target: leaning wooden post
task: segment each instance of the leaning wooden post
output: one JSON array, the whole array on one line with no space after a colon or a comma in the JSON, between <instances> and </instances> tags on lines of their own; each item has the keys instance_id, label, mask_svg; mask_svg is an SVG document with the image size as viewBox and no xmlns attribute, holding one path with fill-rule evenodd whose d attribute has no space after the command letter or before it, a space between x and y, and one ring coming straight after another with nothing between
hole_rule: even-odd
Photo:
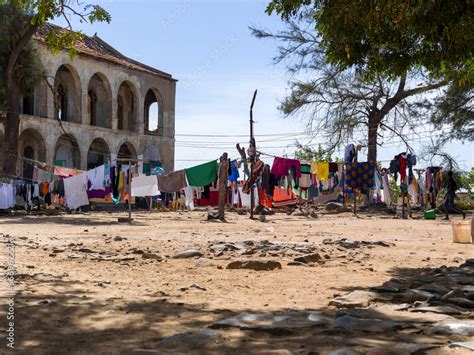
<instances>
[{"instance_id":1,"label":"leaning wooden post","mask_svg":"<svg viewBox=\"0 0 474 355\"><path fill-rule=\"evenodd\" d=\"M133 162L129 161L128 174L128 222L131 226L132 223L131 210L131 179L132 181L131 168L132 163Z\"/></svg>"},{"instance_id":2,"label":"leaning wooden post","mask_svg":"<svg viewBox=\"0 0 474 355\"><path fill-rule=\"evenodd\" d=\"M220 159L218 174L219 182L219 210L218 212L220 221L225 221L225 204L227 187L228 173L229 166L228 163L228 155L225 151Z\"/></svg>"}]
</instances>

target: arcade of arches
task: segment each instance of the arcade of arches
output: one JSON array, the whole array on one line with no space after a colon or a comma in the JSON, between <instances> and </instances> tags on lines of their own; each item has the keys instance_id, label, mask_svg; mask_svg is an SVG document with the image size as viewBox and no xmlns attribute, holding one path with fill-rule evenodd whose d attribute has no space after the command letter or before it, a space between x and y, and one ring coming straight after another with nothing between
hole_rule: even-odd
<instances>
[{"instance_id":1,"label":"arcade of arches","mask_svg":"<svg viewBox=\"0 0 474 355\"><path fill-rule=\"evenodd\" d=\"M31 164L23 163L28 159L48 165L53 165L84 170L101 164L105 161L130 158L143 160L145 165L148 161L158 162L171 170L174 166L174 115L176 82L171 75L148 67L141 67L139 63L133 62L133 67L107 63L89 56L79 55L73 62L66 56L50 56L48 51L39 50L45 65L47 80L38 84L31 93L25 93L22 99L22 115L20 119L20 133L18 141L18 155L17 172L19 176L32 177ZM0 122L0 151L3 151L4 127ZM3 157L0 157L0 171L2 171Z\"/></svg>"}]
</instances>

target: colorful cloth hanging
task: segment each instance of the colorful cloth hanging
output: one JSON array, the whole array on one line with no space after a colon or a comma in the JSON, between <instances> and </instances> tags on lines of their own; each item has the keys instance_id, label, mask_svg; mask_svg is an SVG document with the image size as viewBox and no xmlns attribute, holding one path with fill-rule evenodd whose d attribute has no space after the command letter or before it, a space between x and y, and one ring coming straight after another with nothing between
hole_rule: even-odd
<instances>
[{"instance_id":1,"label":"colorful cloth hanging","mask_svg":"<svg viewBox=\"0 0 474 355\"><path fill-rule=\"evenodd\" d=\"M346 164L346 173L345 177L346 189L351 190L357 189L364 193L368 190L373 188L375 180L374 181L374 176L376 164L373 162L362 162L358 163L354 162L350 164Z\"/></svg>"},{"instance_id":2,"label":"colorful cloth hanging","mask_svg":"<svg viewBox=\"0 0 474 355\"><path fill-rule=\"evenodd\" d=\"M209 185L217 180L218 164L216 160L207 163L196 166L185 170L187 181L189 186L205 186Z\"/></svg>"},{"instance_id":3,"label":"colorful cloth hanging","mask_svg":"<svg viewBox=\"0 0 474 355\"><path fill-rule=\"evenodd\" d=\"M158 189L162 192L170 193L177 192L186 187L187 185L186 179L186 175L184 170L178 170L180 171L175 171L165 175L157 175L158 185Z\"/></svg>"},{"instance_id":4,"label":"colorful cloth hanging","mask_svg":"<svg viewBox=\"0 0 474 355\"><path fill-rule=\"evenodd\" d=\"M325 162L318 162L317 165L317 176L318 180L327 180L329 175L329 163Z\"/></svg>"}]
</instances>

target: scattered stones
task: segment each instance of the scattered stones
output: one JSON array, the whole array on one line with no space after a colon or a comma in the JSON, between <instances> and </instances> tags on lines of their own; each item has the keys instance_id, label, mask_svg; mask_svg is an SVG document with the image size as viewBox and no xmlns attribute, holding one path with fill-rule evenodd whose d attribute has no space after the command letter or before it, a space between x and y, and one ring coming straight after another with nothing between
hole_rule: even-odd
<instances>
[{"instance_id":1,"label":"scattered stones","mask_svg":"<svg viewBox=\"0 0 474 355\"><path fill-rule=\"evenodd\" d=\"M123 239L123 238L119 236L115 236L113 239L113 241L122 241Z\"/></svg>"},{"instance_id":2,"label":"scattered stones","mask_svg":"<svg viewBox=\"0 0 474 355\"><path fill-rule=\"evenodd\" d=\"M191 288L195 288L202 291L207 291L207 289L198 285L198 284L193 283L190 287Z\"/></svg>"},{"instance_id":3,"label":"scattered stones","mask_svg":"<svg viewBox=\"0 0 474 355\"><path fill-rule=\"evenodd\" d=\"M94 253L96 252L88 248L81 248L77 250L79 251L77 252L88 253Z\"/></svg>"},{"instance_id":4,"label":"scattered stones","mask_svg":"<svg viewBox=\"0 0 474 355\"><path fill-rule=\"evenodd\" d=\"M143 259L150 259L158 261L161 261L162 259L162 257L156 254L152 253L147 253L145 252L141 254Z\"/></svg>"},{"instance_id":5,"label":"scattered stones","mask_svg":"<svg viewBox=\"0 0 474 355\"><path fill-rule=\"evenodd\" d=\"M311 253L313 254L308 254L294 259L295 262L306 263L304 264L315 262L322 260L322 257L317 253Z\"/></svg>"},{"instance_id":6,"label":"scattered stones","mask_svg":"<svg viewBox=\"0 0 474 355\"><path fill-rule=\"evenodd\" d=\"M459 347L468 349L472 351L474 351L474 342L456 342L451 344L451 347Z\"/></svg>"},{"instance_id":7,"label":"scattered stones","mask_svg":"<svg viewBox=\"0 0 474 355\"><path fill-rule=\"evenodd\" d=\"M249 260L247 261L236 261L232 262L227 265L226 269L248 269L258 271L268 271L276 269L280 269L282 268L280 263L276 261L270 261L272 260L265 261L253 260Z\"/></svg>"},{"instance_id":8,"label":"scattered stones","mask_svg":"<svg viewBox=\"0 0 474 355\"><path fill-rule=\"evenodd\" d=\"M214 329L223 329L231 327L235 327L244 330L262 331L276 335L288 335L299 329L308 329L320 326L328 326L332 321L327 317L318 312L288 312L281 314L243 313L236 316L221 320L210 325L209 328Z\"/></svg>"},{"instance_id":9,"label":"scattered stones","mask_svg":"<svg viewBox=\"0 0 474 355\"><path fill-rule=\"evenodd\" d=\"M82 258L82 255L81 255L77 253L71 253L66 256L70 259L73 259Z\"/></svg>"},{"instance_id":10,"label":"scattered stones","mask_svg":"<svg viewBox=\"0 0 474 355\"><path fill-rule=\"evenodd\" d=\"M175 255L173 258L178 259L190 258L197 257L201 257L204 255L198 250L186 250Z\"/></svg>"},{"instance_id":11,"label":"scattered stones","mask_svg":"<svg viewBox=\"0 0 474 355\"><path fill-rule=\"evenodd\" d=\"M428 306L426 307L420 307L413 309L412 308L412 312L430 312L442 314L455 315L461 315L462 313L456 309L446 306L438 306L430 307L432 306Z\"/></svg>"},{"instance_id":12,"label":"scattered stones","mask_svg":"<svg viewBox=\"0 0 474 355\"><path fill-rule=\"evenodd\" d=\"M209 329L205 329L197 332L192 332L180 333L163 339L159 342L158 347L159 350L162 350L170 351L178 353L185 353L190 351L201 348L205 348L206 344L215 343L219 337L215 332ZM150 353L143 353L135 352L134 355L141 354L145 355L148 354L155 354L154 352ZM164 353L160 351L159 354Z\"/></svg>"},{"instance_id":13,"label":"scattered stones","mask_svg":"<svg viewBox=\"0 0 474 355\"><path fill-rule=\"evenodd\" d=\"M210 259L204 258L202 257L196 260L196 266L199 267L207 267L214 266L214 262Z\"/></svg>"},{"instance_id":14,"label":"scattered stones","mask_svg":"<svg viewBox=\"0 0 474 355\"><path fill-rule=\"evenodd\" d=\"M345 238L340 238L342 239L335 239L337 240L329 239L324 239L322 243L326 245L334 245L347 249L352 249L364 247L370 247L379 246L388 247L396 245L393 243L388 242L379 240L380 241L357 241Z\"/></svg>"},{"instance_id":15,"label":"scattered stones","mask_svg":"<svg viewBox=\"0 0 474 355\"><path fill-rule=\"evenodd\" d=\"M442 333L455 334L465 336L474 336L474 321L470 321L466 320L467 321L453 322L447 322L439 324L436 328L433 329L433 332L438 333L438 332Z\"/></svg>"},{"instance_id":16,"label":"scattered stones","mask_svg":"<svg viewBox=\"0 0 474 355\"><path fill-rule=\"evenodd\" d=\"M335 202L328 202L325 207L326 211L334 211L340 208L342 208L345 206L341 203Z\"/></svg>"},{"instance_id":17,"label":"scattered stones","mask_svg":"<svg viewBox=\"0 0 474 355\"><path fill-rule=\"evenodd\" d=\"M388 320L384 320L375 318L368 319L364 319L352 317L348 315L342 315L344 316L337 317L334 324L334 328L340 328L351 331L365 331L375 333L384 333L388 331L399 330L413 327L412 323L406 322L401 322Z\"/></svg>"},{"instance_id":18,"label":"scattered stones","mask_svg":"<svg viewBox=\"0 0 474 355\"><path fill-rule=\"evenodd\" d=\"M290 266L308 266L307 263L305 263L297 261L290 261L292 262L288 262L287 265Z\"/></svg>"},{"instance_id":19,"label":"scattered stones","mask_svg":"<svg viewBox=\"0 0 474 355\"><path fill-rule=\"evenodd\" d=\"M361 291L356 290L345 296L337 297L330 301L329 304L338 308L347 308L364 307L368 307L370 303L374 298L375 296L373 292Z\"/></svg>"}]
</instances>

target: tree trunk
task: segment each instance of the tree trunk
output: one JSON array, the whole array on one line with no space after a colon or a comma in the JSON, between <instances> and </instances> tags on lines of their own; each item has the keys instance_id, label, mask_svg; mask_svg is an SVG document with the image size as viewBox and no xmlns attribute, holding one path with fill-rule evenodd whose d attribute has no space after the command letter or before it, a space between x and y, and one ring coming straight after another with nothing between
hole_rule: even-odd
<instances>
[{"instance_id":1,"label":"tree trunk","mask_svg":"<svg viewBox=\"0 0 474 355\"><path fill-rule=\"evenodd\" d=\"M371 162L376 162L377 160L377 140L378 134L377 136L378 131L379 123L369 120L368 139L368 161Z\"/></svg>"},{"instance_id":2,"label":"tree trunk","mask_svg":"<svg viewBox=\"0 0 474 355\"><path fill-rule=\"evenodd\" d=\"M10 175L16 175L16 170L18 154L18 142L20 121L20 117L21 95L18 83L14 80L9 82L7 89L7 107L8 109L5 122L5 136L3 158L4 156L3 169L5 174Z\"/></svg>"},{"instance_id":3,"label":"tree trunk","mask_svg":"<svg viewBox=\"0 0 474 355\"><path fill-rule=\"evenodd\" d=\"M7 112L5 124L5 137L3 157L4 157L4 164L3 169L6 175L16 175L16 164L18 156L18 145L20 118L21 97L20 84L15 75L17 61L21 53L31 39L38 27L37 23L29 25L18 41L11 49L9 58L5 72L5 80L7 95Z\"/></svg>"}]
</instances>

